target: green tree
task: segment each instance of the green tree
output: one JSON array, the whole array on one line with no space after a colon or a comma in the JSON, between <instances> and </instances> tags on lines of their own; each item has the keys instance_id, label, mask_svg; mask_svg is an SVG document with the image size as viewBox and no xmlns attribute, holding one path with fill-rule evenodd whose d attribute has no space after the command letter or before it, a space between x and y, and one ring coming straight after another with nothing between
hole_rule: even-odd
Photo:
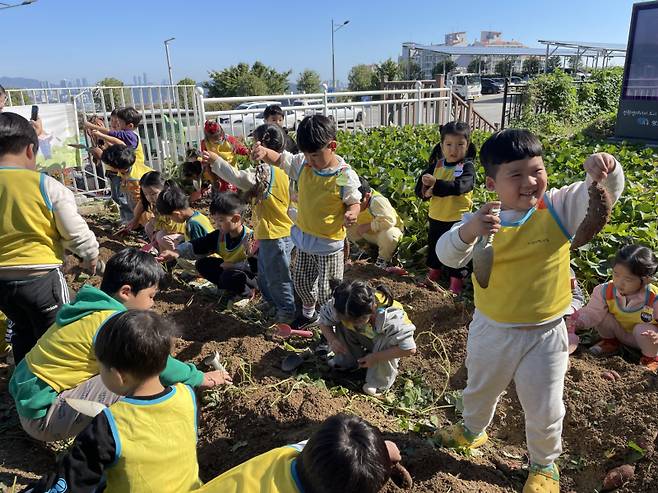
<instances>
[{"instance_id":1,"label":"green tree","mask_svg":"<svg viewBox=\"0 0 658 493\"><path fill-rule=\"evenodd\" d=\"M457 63L449 57L446 57L435 65L433 68L432 73L433 76L441 74L447 74L453 70L457 67Z\"/></svg>"},{"instance_id":2,"label":"green tree","mask_svg":"<svg viewBox=\"0 0 658 493\"><path fill-rule=\"evenodd\" d=\"M188 109L193 107L193 100L195 96L195 87L189 87L185 88L179 87L177 89L178 98L178 102L177 106L180 108L184 108ZM178 81L175 85L181 86L183 85L196 86L196 81L188 77L186 77Z\"/></svg>"},{"instance_id":3,"label":"green tree","mask_svg":"<svg viewBox=\"0 0 658 493\"><path fill-rule=\"evenodd\" d=\"M399 65L401 76L407 80L417 80L422 79L422 72L421 68L419 64L412 60L404 60L399 63Z\"/></svg>"},{"instance_id":4,"label":"green tree","mask_svg":"<svg viewBox=\"0 0 658 493\"><path fill-rule=\"evenodd\" d=\"M351 91L363 91L372 90L373 88L374 71L372 65L360 64L352 67L348 75L348 86Z\"/></svg>"},{"instance_id":5,"label":"green tree","mask_svg":"<svg viewBox=\"0 0 658 493\"><path fill-rule=\"evenodd\" d=\"M558 69L549 74L542 74L530 81L528 88L528 92L529 104L524 106L524 111L532 113L551 113L561 120L566 121L571 121L575 117L578 110L578 99L577 90L571 77L560 69Z\"/></svg>"},{"instance_id":6,"label":"green tree","mask_svg":"<svg viewBox=\"0 0 658 493\"><path fill-rule=\"evenodd\" d=\"M550 56L548 60L548 71L552 71L560 67L561 63L561 61L560 56Z\"/></svg>"},{"instance_id":7,"label":"green tree","mask_svg":"<svg viewBox=\"0 0 658 493\"><path fill-rule=\"evenodd\" d=\"M33 104L32 98L27 90L18 90L18 88L5 88L8 96L6 103L7 106L12 106L29 105Z\"/></svg>"},{"instance_id":8,"label":"green tree","mask_svg":"<svg viewBox=\"0 0 658 493\"><path fill-rule=\"evenodd\" d=\"M574 71L581 71L583 70L582 59L580 56L573 56L569 58L569 63L568 61L569 67L571 67Z\"/></svg>"},{"instance_id":9,"label":"green tree","mask_svg":"<svg viewBox=\"0 0 658 493\"><path fill-rule=\"evenodd\" d=\"M247 96L284 93L288 88L288 78L292 71L280 72L257 61L251 67L246 63L242 62L219 71L209 71L210 81L203 82L203 86L208 89L209 97Z\"/></svg>"},{"instance_id":10,"label":"green tree","mask_svg":"<svg viewBox=\"0 0 658 493\"><path fill-rule=\"evenodd\" d=\"M475 56L469 63L467 68L467 72L472 73L481 73L482 69L484 65L484 61L483 57L479 56Z\"/></svg>"},{"instance_id":11,"label":"green tree","mask_svg":"<svg viewBox=\"0 0 658 493\"><path fill-rule=\"evenodd\" d=\"M513 64L511 57L506 57L498 61L495 65L495 72L503 76L509 76L511 72Z\"/></svg>"},{"instance_id":12,"label":"green tree","mask_svg":"<svg viewBox=\"0 0 658 493\"><path fill-rule=\"evenodd\" d=\"M374 85L379 86L384 82L389 81L394 81L399 79L401 72L401 67L395 62L390 58L375 66L374 75L375 79L374 81Z\"/></svg>"},{"instance_id":13,"label":"green tree","mask_svg":"<svg viewBox=\"0 0 658 493\"><path fill-rule=\"evenodd\" d=\"M537 74L542 68L543 70L543 65L539 57L534 56L530 56L523 61L522 68L522 72L525 74Z\"/></svg>"},{"instance_id":14,"label":"green tree","mask_svg":"<svg viewBox=\"0 0 658 493\"><path fill-rule=\"evenodd\" d=\"M115 108L116 108L134 105L131 92L129 89L117 89L126 85L119 79L111 77L107 77L97 82L97 86L109 88L107 89L101 89L94 91L94 101L99 107L104 100L105 106L105 111L110 111Z\"/></svg>"},{"instance_id":15,"label":"green tree","mask_svg":"<svg viewBox=\"0 0 658 493\"><path fill-rule=\"evenodd\" d=\"M297 81L297 88L298 92L309 93L317 93L322 92L320 75L314 70L307 69L299 74Z\"/></svg>"}]
</instances>

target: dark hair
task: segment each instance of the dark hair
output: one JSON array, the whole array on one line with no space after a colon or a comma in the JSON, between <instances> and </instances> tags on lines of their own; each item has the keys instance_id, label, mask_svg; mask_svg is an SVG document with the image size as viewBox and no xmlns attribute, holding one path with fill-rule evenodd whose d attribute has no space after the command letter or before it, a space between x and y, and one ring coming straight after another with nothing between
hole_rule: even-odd
<instances>
[{"instance_id":1,"label":"dark hair","mask_svg":"<svg viewBox=\"0 0 658 493\"><path fill-rule=\"evenodd\" d=\"M475 145L471 142L471 132L467 123L459 121L452 121L439 127L441 142L434 147L430 155L429 164L436 164L438 160L442 159L443 155L441 145L447 135L461 136L465 138L468 144L467 153L466 151L465 159L472 160L476 158L477 152Z\"/></svg>"},{"instance_id":2,"label":"dark hair","mask_svg":"<svg viewBox=\"0 0 658 493\"><path fill-rule=\"evenodd\" d=\"M373 305L377 303L376 293L379 292L383 294L385 298L385 304L388 308L393 302L393 297L389 289L383 285L371 286L368 282L357 280L345 280L341 282L332 279L329 284L333 291L334 307L338 313L350 319L356 319L372 313Z\"/></svg>"},{"instance_id":3,"label":"dark hair","mask_svg":"<svg viewBox=\"0 0 658 493\"><path fill-rule=\"evenodd\" d=\"M297 131L297 145L302 152L312 153L320 150L327 146L332 141L336 139L336 126L333 120L323 115L316 114L305 117L299 125Z\"/></svg>"},{"instance_id":4,"label":"dark hair","mask_svg":"<svg viewBox=\"0 0 658 493\"><path fill-rule=\"evenodd\" d=\"M613 262L613 266L621 264L627 267L633 275L640 277L651 277L655 275L658 268L658 259L652 250L644 246L631 244L623 247L618 251Z\"/></svg>"},{"instance_id":5,"label":"dark hair","mask_svg":"<svg viewBox=\"0 0 658 493\"><path fill-rule=\"evenodd\" d=\"M119 109L115 108L111 111L110 116L110 117L114 116L117 117Z\"/></svg>"},{"instance_id":6,"label":"dark hair","mask_svg":"<svg viewBox=\"0 0 658 493\"><path fill-rule=\"evenodd\" d=\"M361 184L359 188L358 189L361 194L362 194L362 198L367 194L372 192L372 189L369 183L365 177L359 176L360 184Z\"/></svg>"},{"instance_id":7,"label":"dark hair","mask_svg":"<svg viewBox=\"0 0 658 493\"><path fill-rule=\"evenodd\" d=\"M480 160L485 170L486 176L495 178L498 166L510 162L544 155L541 143L537 137L531 132L527 130L510 128L495 133L487 139L480 149Z\"/></svg>"},{"instance_id":8,"label":"dark hair","mask_svg":"<svg viewBox=\"0 0 658 493\"><path fill-rule=\"evenodd\" d=\"M163 175L157 171L151 171L146 173L141 177L139 181L140 191L140 200L143 207L144 211L150 211L151 205L142 190L143 188L148 186L158 188L164 190L166 186L166 182Z\"/></svg>"},{"instance_id":9,"label":"dark hair","mask_svg":"<svg viewBox=\"0 0 658 493\"><path fill-rule=\"evenodd\" d=\"M262 145L269 149L273 150L279 153L283 152L286 142L286 135L283 129L277 125L273 124L263 124L256 128L253 135L254 141L260 141Z\"/></svg>"},{"instance_id":10,"label":"dark hair","mask_svg":"<svg viewBox=\"0 0 658 493\"><path fill-rule=\"evenodd\" d=\"M38 151L38 138L36 132L28 120L18 114L11 112L2 112L0 115L0 156L7 154L16 154L23 151L27 146L32 145L34 154Z\"/></svg>"},{"instance_id":11,"label":"dark hair","mask_svg":"<svg viewBox=\"0 0 658 493\"><path fill-rule=\"evenodd\" d=\"M271 116L280 116L285 118L285 114L282 109L281 106L277 105L269 105L265 108L264 113L264 118L265 120Z\"/></svg>"},{"instance_id":12,"label":"dark hair","mask_svg":"<svg viewBox=\"0 0 658 493\"><path fill-rule=\"evenodd\" d=\"M119 170L126 170L135 164L135 150L122 144L113 144L104 150L101 156L101 160L111 166Z\"/></svg>"},{"instance_id":13,"label":"dark hair","mask_svg":"<svg viewBox=\"0 0 658 493\"><path fill-rule=\"evenodd\" d=\"M297 459L297 472L305 492L311 493L332 493L338 491L342 493L378 493L390 478L392 465L386 444L379 430L360 417L343 414L328 417L310 438Z\"/></svg>"},{"instance_id":14,"label":"dark hair","mask_svg":"<svg viewBox=\"0 0 658 493\"><path fill-rule=\"evenodd\" d=\"M168 179L165 183L165 187L161 193L160 193L156 202L156 209L159 214L167 215L171 215L173 212L189 208L189 200L184 191L177 185Z\"/></svg>"},{"instance_id":15,"label":"dark hair","mask_svg":"<svg viewBox=\"0 0 658 493\"><path fill-rule=\"evenodd\" d=\"M7 94L5 89L1 84L0 87L0 94Z\"/></svg>"},{"instance_id":16,"label":"dark hair","mask_svg":"<svg viewBox=\"0 0 658 493\"><path fill-rule=\"evenodd\" d=\"M94 347L97 360L106 367L125 372L137 378L145 379L160 374L166 366L167 360L171 352L171 344L177 330L173 323L156 312L144 310L128 310L114 315L103 324L96 337Z\"/></svg>"},{"instance_id":17,"label":"dark hair","mask_svg":"<svg viewBox=\"0 0 658 493\"><path fill-rule=\"evenodd\" d=\"M142 115L133 107L126 107L118 110L116 113L117 118L121 120L127 124L133 124L136 128L141 121Z\"/></svg>"},{"instance_id":18,"label":"dark hair","mask_svg":"<svg viewBox=\"0 0 658 493\"><path fill-rule=\"evenodd\" d=\"M129 285L134 295L140 291L155 286L159 286L165 275L163 268L151 254L139 250L135 248L126 248L113 255L107 262L105 268L100 288L103 292L113 297L123 285Z\"/></svg>"},{"instance_id":19,"label":"dark hair","mask_svg":"<svg viewBox=\"0 0 658 493\"><path fill-rule=\"evenodd\" d=\"M216 214L226 216L231 216L235 214L242 214L246 205L242 202L238 195L234 193L222 193L216 195L211 201L209 209L211 215Z\"/></svg>"}]
</instances>

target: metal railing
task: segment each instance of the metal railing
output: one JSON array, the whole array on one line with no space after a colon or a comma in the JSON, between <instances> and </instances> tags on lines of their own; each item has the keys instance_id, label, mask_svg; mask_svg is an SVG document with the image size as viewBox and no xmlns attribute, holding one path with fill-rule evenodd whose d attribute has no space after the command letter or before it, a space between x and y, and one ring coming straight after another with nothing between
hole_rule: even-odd
<instances>
[{"instance_id":1,"label":"metal railing","mask_svg":"<svg viewBox=\"0 0 658 493\"><path fill-rule=\"evenodd\" d=\"M466 101L453 92L452 95L453 102L452 107L452 118L453 120L466 122L472 130L481 130L490 132L494 132L498 130L498 125L491 122L475 110L473 100Z\"/></svg>"}]
</instances>

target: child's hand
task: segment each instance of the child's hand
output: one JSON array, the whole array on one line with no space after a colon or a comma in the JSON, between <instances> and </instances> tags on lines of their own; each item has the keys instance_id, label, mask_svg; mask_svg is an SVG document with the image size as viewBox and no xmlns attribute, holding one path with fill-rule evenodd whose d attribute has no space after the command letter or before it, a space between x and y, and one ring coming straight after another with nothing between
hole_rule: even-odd
<instances>
[{"instance_id":1,"label":"child's hand","mask_svg":"<svg viewBox=\"0 0 658 493\"><path fill-rule=\"evenodd\" d=\"M429 174L423 174L421 180L422 182L425 187L429 187L429 188L433 187L437 180L433 175Z\"/></svg>"},{"instance_id":2,"label":"child's hand","mask_svg":"<svg viewBox=\"0 0 658 493\"><path fill-rule=\"evenodd\" d=\"M204 373L204 377L202 382L199 388L203 390L208 389L215 387L219 385L230 385L233 383L232 378L226 371L222 370L217 370L213 371Z\"/></svg>"},{"instance_id":3,"label":"child's hand","mask_svg":"<svg viewBox=\"0 0 658 493\"><path fill-rule=\"evenodd\" d=\"M577 311L570 315L567 319L566 326L569 333L575 333L576 331L584 328L584 323L581 321Z\"/></svg>"},{"instance_id":4,"label":"child's hand","mask_svg":"<svg viewBox=\"0 0 658 493\"><path fill-rule=\"evenodd\" d=\"M344 223L346 227L349 227L355 224L357 220L358 214L357 212L352 210L348 210L344 215Z\"/></svg>"},{"instance_id":5,"label":"child's hand","mask_svg":"<svg viewBox=\"0 0 658 493\"><path fill-rule=\"evenodd\" d=\"M251 159L255 161L260 161L264 160L267 154L267 148L263 146L262 145L260 141L257 141L252 148L251 153Z\"/></svg>"},{"instance_id":6,"label":"child's hand","mask_svg":"<svg viewBox=\"0 0 658 493\"><path fill-rule=\"evenodd\" d=\"M379 363L379 355L376 353L370 353L357 360L360 368L371 368Z\"/></svg>"},{"instance_id":7,"label":"child's hand","mask_svg":"<svg viewBox=\"0 0 658 493\"><path fill-rule=\"evenodd\" d=\"M157 260L163 262L167 262L178 259L181 255L177 252L169 250L165 250L165 251L160 252L160 254L157 258Z\"/></svg>"},{"instance_id":8,"label":"child's hand","mask_svg":"<svg viewBox=\"0 0 658 493\"><path fill-rule=\"evenodd\" d=\"M492 211L496 210L500 211L501 202L497 201L493 201L483 205L467 222L460 227L459 232L460 237L464 243L471 244L479 237L486 236L496 233L500 230L500 218L498 214L493 214Z\"/></svg>"},{"instance_id":9,"label":"child's hand","mask_svg":"<svg viewBox=\"0 0 658 493\"><path fill-rule=\"evenodd\" d=\"M643 332L642 331L641 335L648 338L651 342L653 345L658 344L658 332L651 330L647 330Z\"/></svg>"},{"instance_id":10,"label":"child's hand","mask_svg":"<svg viewBox=\"0 0 658 493\"><path fill-rule=\"evenodd\" d=\"M607 153L595 153L588 157L583 166L587 173L591 177L593 181L600 182L606 179L609 173L613 171L616 165L616 161L614 157Z\"/></svg>"},{"instance_id":11,"label":"child's hand","mask_svg":"<svg viewBox=\"0 0 658 493\"><path fill-rule=\"evenodd\" d=\"M207 166L219 159L219 157L216 153L209 151L203 151L202 154L202 163Z\"/></svg>"}]
</instances>

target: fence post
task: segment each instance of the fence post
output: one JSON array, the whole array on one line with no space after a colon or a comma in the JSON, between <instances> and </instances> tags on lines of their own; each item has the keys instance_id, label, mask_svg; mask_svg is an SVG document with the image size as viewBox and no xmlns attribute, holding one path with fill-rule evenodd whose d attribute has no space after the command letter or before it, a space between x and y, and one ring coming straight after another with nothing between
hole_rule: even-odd
<instances>
[{"instance_id":1,"label":"fence post","mask_svg":"<svg viewBox=\"0 0 658 493\"><path fill-rule=\"evenodd\" d=\"M472 129L476 129L474 123L472 123L473 115L473 102L472 98L467 100L466 118L466 122Z\"/></svg>"},{"instance_id":2,"label":"fence post","mask_svg":"<svg viewBox=\"0 0 658 493\"><path fill-rule=\"evenodd\" d=\"M448 94L447 115L447 117L443 123L446 123L452 120L452 113L453 95L452 82L450 79L447 84L448 90L449 88Z\"/></svg>"},{"instance_id":3,"label":"fence post","mask_svg":"<svg viewBox=\"0 0 658 493\"><path fill-rule=\"evenodd\" d=\"M433 123L439 124L443 123L441 118L443 107L444 109L444 104L442 100L440 100L435 103L435 122ZM435 76L436 80L436 86L439 90L445 87L445 78L442 73ZM443 95L443 92L439 91L437 94L440 99Z\"/></svg>"},{"instance_id":4,"label":"fence post","mask_svg":"<svg viewBox=\"0 0 658 493\"><path fill-rule=\"evenodd\" d=\"M416 115L416 124L421 126L422 122L422 94L421 90L423 85L421 81L417 80L415 83L415 86L417 94Z\"/></svg>"},{"instance_id":5,"label":"fence post","mask_svg":"<svg viewBox=\"0 0 658 493\"><path fill-rule=\"evenodd\" d=\"M205 116L204 97L204 92L202 87L196 87L194 96L196 101L197 111L196 113L197 117L197 137L198 149L201 150L201 142L203 134L203 130L206 118Z\"/></svg>"},{"instance_id":6,"label":"fence post","mask_svg":"<svg viewBox=\"0 0 658 493\"><path fill-rule=\"evenodd\" d=\"M328 85L325 83L322 84L323 90L323 103L324 107L323 110L323 114L325 117L328 116Z\"/></svg>"},{"instance_id":7,"label":"fence post","mask_svg":"<svg viewBox=\"0 0 658 493\"><path fill-rule=\"evenodd\" d=\"M506 79L504 85L503 103L501 119L500 126L501 131L505 128L506 108L507 104L508 88L508 83Z\"/></svg>"}]
</instances>

